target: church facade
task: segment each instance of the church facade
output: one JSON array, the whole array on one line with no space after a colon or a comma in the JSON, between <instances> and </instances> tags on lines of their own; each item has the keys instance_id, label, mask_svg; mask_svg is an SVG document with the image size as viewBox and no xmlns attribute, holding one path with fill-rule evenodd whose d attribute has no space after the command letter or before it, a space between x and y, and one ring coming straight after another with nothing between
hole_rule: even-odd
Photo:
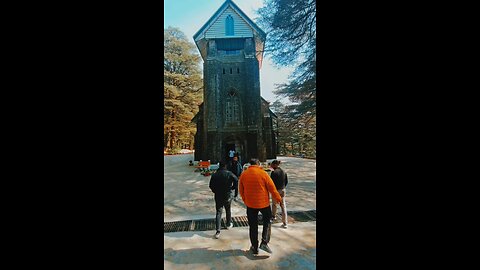
<instances>
[{"instance_id":1,"label":"church facade","mask_svg":"<svg viewBox=\"0 0 480 270\"><path fill-rule=\"evenodd\" d=\"M260 96L260 71L266 34L238 8L236 4L231 1L227 0L201 28L193 37L204 62L204 82L203 95L204 101L199 107L199 111L192 121L196 123L197 131L195 138L195 160L209 160L213 163L228 160L228 153L231 149L239 153L243 164L251 158L257 158L263 161L276 158L277 151L276 120L277 116L270 110L268 102Z\"/></svg>"}]
</instances>

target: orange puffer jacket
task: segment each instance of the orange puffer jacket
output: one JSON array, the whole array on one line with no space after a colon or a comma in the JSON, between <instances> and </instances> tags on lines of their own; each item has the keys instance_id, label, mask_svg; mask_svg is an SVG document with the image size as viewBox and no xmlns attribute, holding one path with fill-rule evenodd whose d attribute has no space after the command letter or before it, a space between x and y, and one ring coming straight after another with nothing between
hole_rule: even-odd
<instances>
[{"instance_id":1,"label":"orange puffer jacket","mask_svg":"<svg viewBox=\"0 0 480 270\"><path fill-rule=\"evenodd\" d=\"M281 197L276 188L273 181L267 173L260 167L256 165L251 166L240 175L239 182L239 192L242 198L244 203L250 208L254 208L259 209L268 207L270 205L269 194L270 192L275 201L281 201Z\"/></svg>"}]
</instances>

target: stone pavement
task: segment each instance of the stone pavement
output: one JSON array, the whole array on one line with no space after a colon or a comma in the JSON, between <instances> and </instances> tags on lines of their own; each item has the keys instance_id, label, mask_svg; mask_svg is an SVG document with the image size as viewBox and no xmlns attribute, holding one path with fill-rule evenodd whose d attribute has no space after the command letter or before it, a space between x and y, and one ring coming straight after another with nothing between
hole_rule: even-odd
<instances>
[{"instance_id":1,"label":"stone pavement","mask_svg":"<svg viewBox=\"0 0 480 270\"><path fill-rule=\"evenodd\" d=\"M164 233L164 269L215 269L219 270L230 269L316 269L316 221L289 224L288 230L280 227L281 223L273 224L271 241L269 245L273 251L272 256L261 250L259 256L253 257L248 251L250 245L248 227L235 227L229 230L222 230L220 239L213 239L214 231L197 231ZM188 161L193 159L193 154L163 157L165 161L164 174L164 222L209 218L215 218L215 205L213 195L208 186L211 176L206 177L197 172L194 172L195 168L188 166ZM286 197L288 211L303 211L316 209L316 161L312 160L292 157L278 157L282 162L281 167L287 172L289 179ZM246 216L246 208L240 198L240 202L232 202L232 216ZM259 239L261 239L262 226L259 224Z\"/></svg>"},{"instance_id":2,"label":"stone pavement","mask_svg":"<svg viewBox=\"0 0 480 270\"><path fill-rule=\"evenodd\" d=\"M173 166L181 164L188 164L189 160L194 160L194 155L192 154L179 154L175 155L165 155L164 158L164 171L171 166Z\"/></svg>"},{"instance_id":3,"label":"stone pavement","mask_svg":"<svg viewBox=\"0 0 480 270\"><path fill-rule=\"evenodd\" d=\"M209 188L210 175L206 177L197 172L194 172L195 168L188 166L188 161L193 159L193 154L186 154L174 156L165 156L164 177L164 221L175 221L196 219L211 218L215 218L215 206L213 194ZM316 209L316 161L314 160L291 157L279 157L278 159L282 161L281 167L287 172L289 180L286 197L288 211L303 211ZM232 202L232 216L242 216L246 215L246 208L240 197L240 202Z\"/></svg>"},{"instance_id":4,"label":"stone pavement","mask_svg":"<svg viewBox=\"0 0 480 270\"><path fill-rule=\"evenodd\" d=\"M264 269L316 269L316 221L291 224L287 229L280 228L280 223L272 224L272 233L269 245L274 254L269 254L259 249L259 255L255 257L249 252L250 244L248 227L235 227L229 230L222 229L219 240L213 238L215 231L187 232L164 233L164 268L175 270L180 269L197 270ZM259 239L261 239L262 226L259 226Z\"/></svg>"}]
</instances>

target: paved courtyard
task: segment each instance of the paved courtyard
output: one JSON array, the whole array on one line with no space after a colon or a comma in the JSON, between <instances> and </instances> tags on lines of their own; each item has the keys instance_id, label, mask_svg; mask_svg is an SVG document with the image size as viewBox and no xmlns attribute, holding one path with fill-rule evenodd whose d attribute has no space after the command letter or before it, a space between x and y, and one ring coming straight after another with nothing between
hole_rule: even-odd
<instances>
[{"instance_id":1,"label":"paved courtyard","mask_svg":"<svg viewBox=\"0 0 480 270\"><path fill-rule=\"evenodd\" d=\"M195 168L188 166L188 161L193 159L193 154L185 154L187 155L165 156L164 159L165 163L164 170L164 221L174 221L207 218L215 218L215 206L213 194L208 186L211 176L206 177L197 172L194 172ZM288 175L289 182L287 188L286 198L288 211L305 210L311 210L316 209L316 161L314 160L291 157L279 157L282 167ZM240 197L240 202L232 202L232 216L242 216L246 215L246 209Z\"/></svg>"},{"instance_id":2,"label":"paved courtyard","mask_svg":"<svg viewBox=\"0 0 480 270\"><path fill-rule=\"evenodd\" d=\"M288 229L281 228L279 224L273 224L271 238L269 245L273 252L271 255L259 249L259 255L255 257L248 252L250 245L248 227L240 227L222 231L219 239L213 239L214 231L164 233L164 268L169 269L208 270L263 269L291 269L300 270L316 269L316 222L303 222L289 225ZM261 226L259 226L259 238L261 238Z\"/></svg>"},{"instance_id":3,"label":"paved courtyard","mask_svg":"<svg viewBox=\"0 0 480 270\"><path fill-rule=\"evenodd\" d=\"M272 224L272 235L270 245L273 251L272 256L260 250L259 256L253 258L248 251L250 245L248 233L248 227L235 227L229 230L222 230L220 239L213 239L214 231L199 231L164 233L164 269L291 269L316 269L316 221L292 223L286 230L280 227L281 223ZM165 156L164 179L164 222L208 218L215 218L215 206L213 195L208 186L211 176L206 177L197 172L194 172L195 168L188 166L188 161L193 159L193 154L172 156ZM281 167L287 172L289 179L287 190L287 211L311 210L316 209L316 161L312 160L290 157L278 157L282 162ZM246 208L242 201L232 203L232 216L246 216ZM259 238L263 226L259 226Z\"/></svg>"}]
</instances>

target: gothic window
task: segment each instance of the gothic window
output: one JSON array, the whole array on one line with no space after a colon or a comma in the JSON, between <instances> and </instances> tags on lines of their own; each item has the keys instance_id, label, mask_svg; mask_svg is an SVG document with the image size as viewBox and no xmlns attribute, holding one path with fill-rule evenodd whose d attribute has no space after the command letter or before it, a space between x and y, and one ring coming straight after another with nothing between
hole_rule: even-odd
<instances>
[{"instance_id":1,"label":"gothic window","mask_svg":"<svg viewBox=\"0 0 480 270\"><path fill-rule=\"evenodd\" d=\"M235 35L234 34L234 23L233 19L231 15L228 15L226 19L226 35L231 36Z\"/></svg>"},{"instance_id":2,"label":"gothic window","mask_svg":"<svg viewBox=\"0 0 480 270\"><path fill-rule=\"evenodd\" d=\"M225 105L225 120L226 124L231 124L240 125L240 114L239 97L238 97L236 92L232 90L227 95Z\"/></svg>"}]
</instances>

